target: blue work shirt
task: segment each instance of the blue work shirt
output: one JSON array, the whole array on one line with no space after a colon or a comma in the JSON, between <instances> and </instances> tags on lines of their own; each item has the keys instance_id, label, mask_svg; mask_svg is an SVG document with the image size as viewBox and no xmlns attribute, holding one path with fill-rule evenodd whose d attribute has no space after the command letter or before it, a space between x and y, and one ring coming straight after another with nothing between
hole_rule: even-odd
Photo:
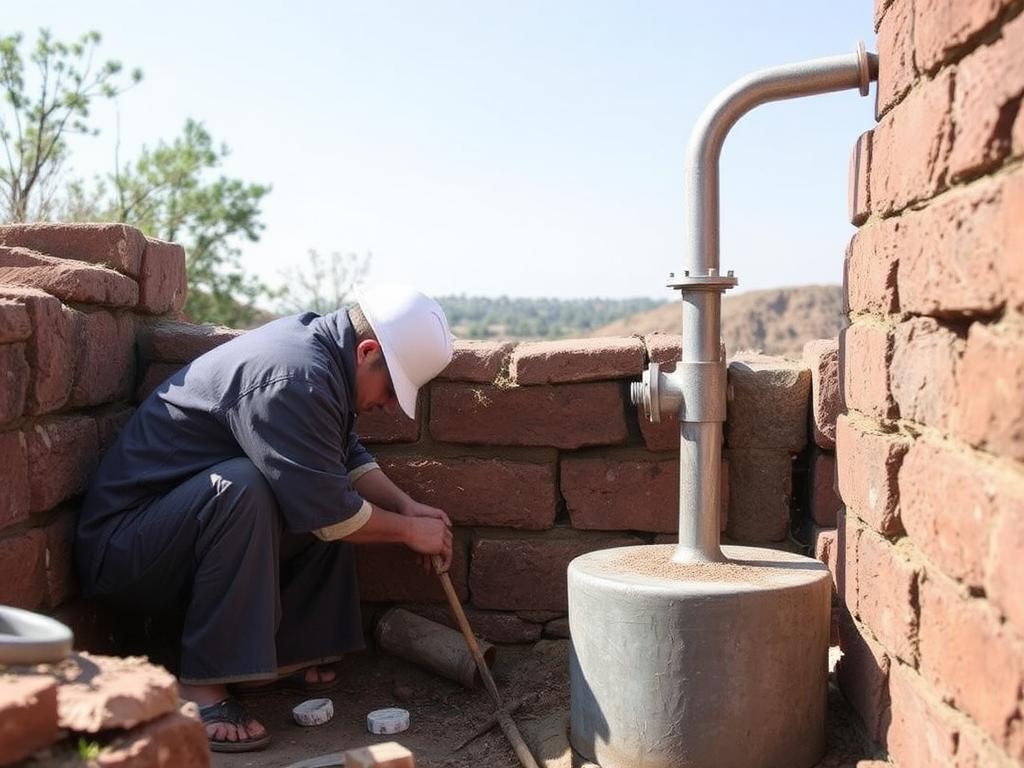
<instances>
[{"instance_id":1,"label":"blue work shirt","mask_svg":"<svg viewBox=\"0 0 1024 768\"><path fill-rule=\"evenodd\" d=\"M349 472L374 461L353 432L355 413L355 333L345 309L322 316L310 313L278 319L209 351L162 383L137 409L105 456L83 503L77 530L76 548L80 572L96 578L109 537L126 512L134 511L210 467L234 458L249 457L273 489L285 527L292 532L309 532L347 520L361 510L364 501L351 484Z\"/></svg>"}]
</instances>

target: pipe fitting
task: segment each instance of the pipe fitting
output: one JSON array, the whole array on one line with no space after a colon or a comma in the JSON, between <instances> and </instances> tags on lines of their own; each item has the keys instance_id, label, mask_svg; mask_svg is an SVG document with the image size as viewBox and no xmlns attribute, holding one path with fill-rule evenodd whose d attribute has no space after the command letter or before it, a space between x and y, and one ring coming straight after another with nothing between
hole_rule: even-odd
<instances>
[{"instance_id":1,"label":"pipe fitting","mask_svg":"<svg viewBox=\"0 0 1024 768\"><path fill-rule=\"evenodd\" d=\"M670 418L680 418L684 400L683 392L678 376L674 373L661 372L659 363L650 363L647 370L643 372L641 382L631 382L631 398L633 405L643 408L646 418L655 423L659 423L663 414Z\"/></svg>"}]
</instances>

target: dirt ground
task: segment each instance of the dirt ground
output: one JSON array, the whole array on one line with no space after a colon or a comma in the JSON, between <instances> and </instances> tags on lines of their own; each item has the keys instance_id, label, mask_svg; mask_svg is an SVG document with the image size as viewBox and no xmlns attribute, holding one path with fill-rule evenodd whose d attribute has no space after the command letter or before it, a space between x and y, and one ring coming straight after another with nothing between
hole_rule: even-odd
<instances>
[{"instance_id":1,"label":"dirt ground","mask_svg":"<svg viewBox=\"0 0 1024 768\"><path fill-rule=\"evenodd\" d=\"M291 720L291 708L307 696L278 691L244 695L242 700L271 731L274 741L265 752L213 755L214 768L280 768L308 758L394 739L414 752L418 768L471 768L516 768L519 764L501 731L495 728L457 752L455 748L482 723L493 709L484 688L471 692L393 657L366 653L351 656L339 665L342 687L327 695L333 702L336 716L326 725L310 728L299 727ZM526 699L514 718L529 743L540 733L549 733L553 715L569 711L568 640L543 640L531 646L505 646L500 649L494 669L496 681L506 701ZM875 768L887 764L870 760L853 725L853 717L836 689L830 684L828 753L817 768ZM388 737L373 736L365 730L366 714L373 709L400 705L411 713L411 726L406 732Z\"/></svg>"}]
</instances>

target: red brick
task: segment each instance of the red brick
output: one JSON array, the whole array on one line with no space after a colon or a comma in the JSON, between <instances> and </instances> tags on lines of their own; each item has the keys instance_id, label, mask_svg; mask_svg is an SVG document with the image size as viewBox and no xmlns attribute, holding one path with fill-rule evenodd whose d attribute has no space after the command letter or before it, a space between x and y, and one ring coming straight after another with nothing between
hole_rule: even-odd
<instances>
[{"instance_id":1,"label":"red brick","mask_svg":"<svg viewBox=\"0 0 1024 768\"><path fill-rule=\"evenodd\" d=\"M866 528L855 515L849 514L845 507L840 509L837 518L836 566L834 573L838 598L852 615L857 615L857 554L860 538Z\"/></svg>"},{"instance_id":2,"label":"red brick","mask_svg":"<svg viewBox=\"0 0 1024 768\"><path fill-rule=\"evenodd\" d=\"M84 491L90 478L98 463L99 451L98 435L95 421L89 417L79 416L58 416L39 422L25 430L28 446L30 493L30 512L37 512L51 509L61 502Z\"/></svg>"},{"instance_id":3,"label":"red brick","mask_svg":"<svg viewBox=\"0 0 1024 768\"><path fill-rule=\"evenodd\" d=\"M675 418L670 418L663 416L660 422L655 423L646 418L641 408L636 411L638 423L646 448L651 451L672 451L677 457L680 444L680 422Z\"/></svg>"},{"instance_id":4,"label":"red brick","mask_svg":"<svg viewBox=\"0 0 1024 768\"><path fill-rule=\"evenodd\" d=\"M788 451L773 449L728 449L729 492L726 534L737 542L766 543L784 540L789 529L792 492L792 459Z\"/></svg>"},{"instance_id":5,"label":"red brick","mask_svg":"<svg viewBox=\"0 0 1024 768\"><path fill-rule=\"evenodd\" d=\"M970 716L988 734L1015 758L1024 758L1024 737L1019 718L1021 686L1024 682L1024 643L999 621L998 614L986 601L967 597L948 580L931 576L922 584L920 646L922 676L956 707Z\"/></svg>"},{"instance_id":6,"label":"red brick","mask_svg":"<svg viewBox=\"0 0 1024 768\"><path fill-rule=\"evenodd\" d=\"M593 530L631 530L670 533L678 530L679 459L647 460L616 459L609 457L566 457L561 460L561 489L574 528Z\"/></svg>"},{"instance_id":7,"label":"red brick","mask_svg":"<svg viewBox=\"0 0 1024 768\"><path fill-rule=\"evenodd\" d=\"M888 8L892 5L893 0L874 0L874 29L877 32Z\"/></svg>"},{"instance_id":8,"label":"red brick","mask_svg":"<svg viewBox=\"0 0 1024 768\"><path fill-rule=\"evenodd\" d=\"M909 449L899 472L899 490L902 522L912 541L937 565L946 573L977 587L982 584L984 563L988 549L989 535L995 521L997 499L1002 491L996 474L977 461L957 451L919 441Z\"/></svg>"},{"instance_id":9,"label":"red brick","mask_svg":"<svg viewBox=\"0 0 1024 768\"><path fill-rule=\"evenodd\" d=\"M844 299L846 311L854 313L892 314L898 311L897 284L897 268L900 254L905 246L903 235L905 228L901 217L893 217L864 225L851 239L844 262Z\"/></svg>"},{"instance_id":10,"label":"red brick","mask_svg":"<svg viewBox=\"0 0 1024 768\"><path fill-rule=\"evenodd\" d=\"M969 3L958 0L915 0L914 46L919 66L924 70L931 71L955 55L956 51L994 22L1002 11L1010 5L1012 0L975 0Z\"/></svg>"},{"instance_id":11,"label":"red brick","mask_svg":"<svg viewBox=\"0 0 1024 768\"><path fill-rule=\"evenodd\" d=\"M810 341L804 345L802 358L805 366L811 370L811 429L814 443L821 448L833 449L835 444L835 427L838 416L842 409L842 399L840 393L838 366L838 339L823 339Z\"/></svg>"},{"instance_id":12,"label":"red brick","mask_svg":"<svg viewBox=\"0 0 1024 768\"><path fill-rule=\"evenodd\" d=\"M1000 511L997 524L993 532L991 551L986 570L985 592L992 601L1015 626L1019 635L1024 636L1024 590L1020 590L1020 567L1024 560L1024 492L1021 488L1019 476L1017 488L998 495L996 499Z\"/></svg>"},{"instance_id":13,"label":"red brick","mask_svg":"<svg viewBox=\"0 0 1024 768\"><path fill-rule=\"evenodd\" d=\"M29 387L30 371L25 358L26 344L0 344L0 427L10 423L21 416L24 409Z\"/></svg>"},{"instance_id":14,"label":"red brick","mask_svg":"<svg viewBox=\"0 0 1024 768\"><path fill-rule=\"evenodd\" d=\"M608 338L576 339L519 343L512 353L510 372L512 380L521 385L580 382L632 377L640 375L644 366L645 349L640 339L633 337L612 337Z\"/></svg>"},{"instance_id":15,"label":"red brick","mask_svg":"<svg viewBox=\"0 0 1024 768\"><path fill-rule=\"evenodd\" d=\"M900 515L898 474L909 444L907 440L899 435L880 432L869 423L842 415L837 423L837 461L838 489L843 502L881 534L896 535L903 531Z\"/></svg>"},{"instance_id":16,"label":"red brick","mask_svg":"<svg viewBox=\"0 0 1024 768\"><path fill-rule=\"evenodd\" d=\"M0 530L6 527L26 520L29 512L29 484L27 442L23 433L17 430L0 433L0 466L4 466L4 482L0 484Z\"/></svg>"},{"instance_id":17,"label":"red brick","mask_svg":"<svg viewBox=\"0 0 1024 768\"><path fill-rule=\"evenodd\" d=\"M943 430L947 430L957 396L957 367L964 345L955 333L930 318L912 318L896 327L894 334L893 354L890 375L892 393L902 419Z\"/></svg>"},{"instance_id":18,"label":"red brick","mask_svg":"<svg viewBox=\"0 0 1024 768\"><path fill-rule=\"evenodd\" d=\"M223 327L173 322L162 322L153 327L146 340L146 349L149 360L167 363L188 363L210 350L243 334L245 331Z\"/></svg>"},{"instance_id":19,"label":"red brick","mask_svg":"<svg viewBox=\"0 0 1024 768\"><path fill-rule=\"evenodd\" d=\"M355 431L359 436L361 441L368 444L399 443L416 442L420 436L420 424L418 419L411 419L399 408L393 415L381 410L358 414L355 424ZM422 401L417 406L417 414L423 414Z\"/></svg>"},{"instance_id":20,"label":"red brick","mask_svg":"<svg viewBox=\"0 0 1024 768\"><path fill-rule=\"evenodd\" d=\"M917 75L914 46L914 6L911 0L895 0L883 18L878 28L878 44L879 70L877 84L877 116L884 114L908 92Z\"/></svg>"},{"instance_id":21,"label":"red brick","mask_svg":"<svg viewBox=\"0 0 1024 768\"><path fill-rule=\"evenodd\" d=\"M66 224L36 223L0 226L0 245L29 248L53 257L107 265L122 273L134 276L138 275L145 242L143 235L134 228L119 224Z\"/></svg>"},{"instance_id":22,"label":"red brick","mask_svg":"<svg viewBox=\"0 0 1024 768\"><path fill-rule=\"evenodd\" d=\"M956 91L953 103L953 118L957 128L950 161L954 181L994 167L1010 154L1012 147L1012 121L1020 107L1024 85L1024 16L1019 16L1002 26L1002 36L991 44L978 48L958 64L956 74ZM980 3L964 4L976 7Z\"/></svg>"},{"instance_id":23,"label":"red brick","mask_svg":"<svg viewBox=\"0 0 1024 768\"><path fill-rule=\"evenodd\" d=\"M843 503L836 490L837 475L835 454L814 449L810 456L808 476L809 496L809 507L812 519L820 526L836 526L837 514Z\"/></svg>"},{"instance_id":24,"label":"red brick","mask_svg":"<svg viewBox=\"0 0 1024 768\"><path fill-rule=\"evenodd\" d=\"M917 656L919 569L901 555L900 549L871 531L865 530L859 539L857 549L857 612L862 624L868 627L890 654L916 667Z\"/></svg>"},{"instance_id":25,"label":"red brick","mask_svg":"<svg viewBox=\"0 0 1024 768\"><path fill-rule=\"evenodd\" d=\"M186 256L182 246L152 238L146 238L146 245L142 256L139 278L139 290L138 311L150 314L161 314L178 311L183 308L187 293Z\"/></svg>"},{"instance_id":26,"label":"red brick","mask_svg":"<svg viewBox=\"0 0 1024 768\"><path fill-rule=\"evenodd\" d=\"M682 338L680 334L653 333L644 337L644 341L649 362L658 363L663 371L673 371L677 362L681 359L681 348Z\"/></svg>"},{"instance_id":27,"label":"red brick","mask_svg":"<svg viewBox=\"0 0 1024 768\"><path fill-rule=\"evenodd\" d=\"M768 449L784 449L794 452L800 452L807 444L807 416L810 397L811 374L804 364L773 357L753 356L743 359L733 359L728 366L727 400L728 416L725 426L725 442L731 448Z\"/></svg>"},{"instance_id":28,"label":"red brick","mask_svg":"<svg viewBox=\"0 0 1024 768\"><path fill-rule=\"evenodd\" d=\"M74 358L73 352L74 330L70 315L64 309L58 299L36 289L0 286L0 296L16 300L24 305L29 315L33 329L33 335L26 347L26 356L31 372L31 380L26 406L26 413L31 414L47 413L62 407L67 401L72 386Z\"/></svg>"},{"instance_id":29,"label":"red brick","mask_svg":"<svg viewBox=\"0 0 1024 768\"><path fill-rule=\"evenodd\" d=\"M870 214L869 181L871 154L871 145L872 131L867 131L858 137L851 152L849 167L848 206L848 215L851 223L858 226L864 223Z\"/></svg>"},{"instance_id":30,"label":"red brick","mask_svg":"<svg viewBox=\"0 0 1024 768\"><path fill-rule=\"evenodd\" d=\"M382 468L391 480L418 501L443 509L458 526L502 526L538 530L548 529L554 525L557 502L554 455L549 463L543 464L498 459L430 457L420 455L410 456L377 457Z\"/></svg>"},{"instance_id":31,"label":"red brick","mask_svg":"<svg viewBox=\"0 0 1024 768\"><path fill-rule=\"evenodd\" d=\"M891 718L889 691L890 659L881 646L876 642L846 614L841 614L840 633L840 644L843 654L838 663L836 671L837 681L847 700L863 722L867 734L873 742L884 742Z\"/></svg>"},{"instance_id":32,"label":"red brick","mask_svg":"<svg viewBox=\"0 0 1024 768\"><path fill-rule=\"evenodd\" d=\"M26 340L31 334L31 325L28 313L24 305L11 299L0 298L0 343L9 343Z\"/></svg>"},{"instance_id":33,"label":"red brick","mask_svg":"<svg viewBox=\"0 0 1024 768\"><path fill-rule=\"evenodd\" d=\"M1024 172L979 182L949 193L920 211L903 215L905 230L897 276L901 309L910 313L943 316L990 314L998 312L1021 285L1019 254L1008 250L1007 234L1020 224L1020 211L1012 211L1011 204L1024 198L1013 198L1015 186L1024 180Z\"/></svg>"},{"instance_id":34,"label":"red brick","mask_svg":"<svg viewBox=\"0 0 1024 768\"><path fill-rule=\"evenodd\" d=\"M47 585L45 569L45 550L46 542L44 533L37 528L0 540L0 603L30 610L34 610L43 605L47 592Z\"/></svg>"},{"instance_id":35,"label":"red brick","mask_svg":"<svg viewBox=\"0 0 1024 768\"><path fill-rule=\"evenodd\" d=\"M839 556L838 551L838 532L835 527L829 528L815 526L811 538L811 545L815 558L827 565L832 576L834 590L838 585L837 577Z\"/></svg>"},{"instance_id":36,"label":"red brick","mask_svg":"<svg viewBox=\"0 0 1024 768\"><path fill-rule=\"evenodd\" d=\"M108 268L50 257L22 248L8 248L0 246L0 282L9 285L16 285L42 289L66 302L76 302L121 307L133 307L138 298L138 286L134 280Z\"/></svg>"},{"instance_id":37,"label":"red brick","mask_svg":"<svg viewBox=\"0 0 1024 768\"><path fill-rule=\"evenodd\" d=\"M891 392L890 377L890 366L894 341L889 330L883 326L863 322L857 323L842 330L839 339L839 357L840 379L845 407L879 419L894 418L898 415L898 409Z\"/></svg>"},{"instance_id":38,"label":"red brick","mask_svg":"<svg viewBox=\"0 0 1024 768\"><path fill-rule=\"evenodd\" d=\"M949 169L949 157L953 143L952 97L953 91L953 74L945 69L932 80L919 83L898 106L889 111L874 130L872 145L872 172L870 178L870 194L872 210L876 214L887 215L917 201L930 198L946 186Z\"/></svg>"},{"instance_id":39,"label":"red brick","mask_svg":"<svg viewBox=\"0 0 1024 768\"><path fill-rule=\"evenodd\" d=\"M179 712L172 712L120 735L102 750L99 764L105 768L148 768L152 766L186 766L201 768L211 765L209 745L204 726L197 720Z\"/></svg>"},{"instance_id":40,"label":"red brick","mask_svg":"<svg viewBox=\"0 0 1024 768\"><path fill-rule=\"evenodd\" d=\"M100 450L103 454L112 446L118 435L133 414L135 409L129 406L115 405L101 411L93 413L96 423Z\"/></svg>"},{"instance_id":41,"label":"red brick","mask_svg":"<svg viewBox=\"0 0 1024 768\"><path fill-rule=\"evenodd\" d=\"M640 544L641 539L625 536L611 537L603 534L575 532L565 529L555 529L542 534L490 532L477 538L473 543L470 581L474 606L485 609L508 610L552 610L563 611L567 609L567 581L566 570L570 561L579 555L599 549Z\"/></svg>"},{"instance_id":42,"label":"red brick","mask_svg":"<svg viewBox=\"0 0 1024 768\"><path fill-rule=\"evenodd\" d=\"M487 341L459 340L455 342L452 361L441 373L438 378L450 380L465 381L480 383L494 383L505 368L515 344L510 341Z\"/></svg>"},{"instance_id":43,"label":"red brick","mask_svg":"<svg viewBox=\"0 0 1024 768\"><path fill-rule=\"evenodd\" d=\"M76 518L74 511L63 511L59 516L43 529L46 544L45 555L45 564L49 607L56 607L77 592L76 581L74 570L73 546Z\"/></svg>"},{"instance_id":44,"label":"red brick","mask_svg":"<svg viewBox=\"0 0 1024 768\"><path fill-rule=\"evenodd\" d=\"M135 377L135 337L136 321L132 314L124 312L115 313L104 310L73 311L77 329L77 355L75 375L70 404L76 407L98 405L131 398Z\"/></svg>"},{"instance_id":45,"label":"red brick","mask_svg":"<svg viewBox=\"0 0 1024 768\"><path fill-rule=\"evenodd\" d=\"M992 325L974 323L969 330L966 348L959 370L960 376L959 398L951 417L955 424L954 431L972 444L988 451L1020 461L1024 459L1024 348L1024 332L1008 324Z\"/></svg>"},{"instance_id":46,"label":"red brick","mask_svg":"<svg viewBox=\"0 0 1024 768\"><path fill-rule=\"evenodd\" d=\"M929 768L958 765L955 759L959 735L951 712L913 671L897 663L890 672L890 692L892 707L892 723L888 733L887 744L890 757L896 760L900 768Z\"/></svg>"},{"instance_id":47,"label":"red brick","mask_svg":"<svg viewBox=\"0 0 1024 768\"><path fill-rule=\"evenodd\" d=\"M435 440L449 442L496 445L551 446L566 449L573 449L593 445L623 444L627 438L622 386L618 381L565 385L505 388L447 383L438 383L431 386L430 431Z\"/></svg>"},{"instance_id":48,"label":"red brick","mask_svg":"<svg viewBox=\"0 0 1024 768\"><path fill-rule=\"evenodd\" d=\"M1024 210L1024 172L1018 171L1007 176L1003 181L1001 205L1001 220L998 226L1001 245L1001 274L1006 292L1008 306L1024 310L1024 270L1019 269L1019 254L1024 253L1024 218L1019 213ZM1016 122L1020 129L1020 140L1016 146L1017 154L1024 154L1024 109L1021 109ZM1015 267L1014 257L1016 253L1018 260Z\"/></svg>"},{"instance_id":49,"label":"red brick","mask_svg":"<svg viewBox=\"0 0 1024 768\"><path fill-rule=\"evenodd\" d=\"M355 546L360 598L372 602L445 602L446 598L439 579L432 571L428 572L421 567L414 552L402 544L368 544ZM469 561L465 537L459 531L455 538L452 561L449 572L453 585L461 601L466 601L469 595L468 586Z\"/></svg>"},{"instance_id":50,"label":"red brick","mask_svg":"<svg viewBox=\"0 0 1024 768\"><path fill-rule=\"evenodd\" d=\"M153 362L146 367L145 372L135 394L135 402L141 403L159 386L184 367L179 363L165 363Z\"/></svg>"},{"instance_id":51,"label":"red brick","mask_svg":"<svg viewBox=\"0 0 1024 768\"><path fill-rule=\"evenodd\" d=\"M0 688L0 764L11 765L27 758L31 753L49 746L59 739L57 716L57 684L49 675L17 675L6 678Z\"/></svg>"}]
</instances>

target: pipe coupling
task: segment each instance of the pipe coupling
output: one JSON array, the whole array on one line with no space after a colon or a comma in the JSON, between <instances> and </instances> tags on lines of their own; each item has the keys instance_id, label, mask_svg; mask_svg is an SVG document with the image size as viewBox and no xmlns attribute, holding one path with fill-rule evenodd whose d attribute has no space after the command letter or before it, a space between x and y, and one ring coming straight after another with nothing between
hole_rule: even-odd
<instances>
[{"instance_id":1,"label":"pipe coupling","mask_svg":"<svg viewBox=\"0 0 1024 768\"><path fill-rule=\"evenodd\" d=\"M631 383L631 400L634 406L642 407L646 417L657 424L663 416L689 422L724 422L726 414L726 367L723 361L715 362L678 362L674 373L661 372L659 364L651 363L643 373L641 381Z\"/></svg>"}]
</instances>

